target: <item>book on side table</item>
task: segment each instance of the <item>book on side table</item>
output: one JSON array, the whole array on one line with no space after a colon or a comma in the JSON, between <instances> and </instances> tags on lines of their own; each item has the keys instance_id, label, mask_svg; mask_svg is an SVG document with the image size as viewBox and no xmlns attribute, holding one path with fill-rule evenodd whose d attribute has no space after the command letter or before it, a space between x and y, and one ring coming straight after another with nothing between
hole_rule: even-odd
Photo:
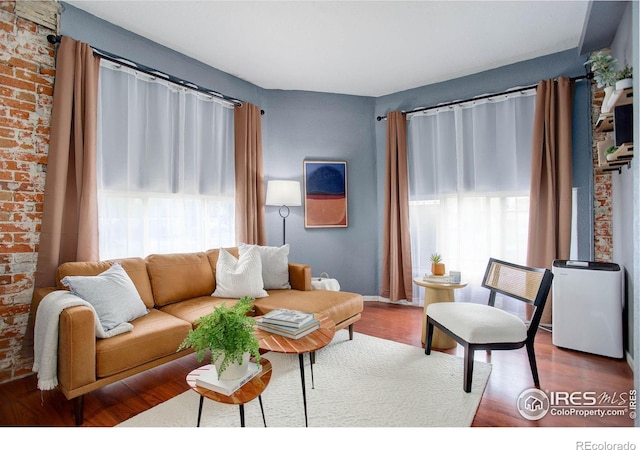
<instances>
[{"instance_id":1,"label":"book on side table","mask_svg":"<svg viewBox=\"0 0 640 450\"><path fill-rule=\"evenodd\" d=\"M291 327L270 323L261 318L256 319L258 328L265 331L276 334L295 339L302 337L316 330L320 327L320 322L314 318L301 327Z\"/></svg>"},{"instance_id":2,"label":"book on side table","mask_svg":"<svg viewBox=\"0 0 640 450\"><path fill-rule=\"evenodd\" d=\"M314 314L312 313L295 310L279 308L269 312L262 317L262 322L271 324L284 326L292 328L302 328L316 320Z\"/></svg>"},{"instance_id":3,"label":"book on side table","mask_svg":"<svg viewBox=\"0 0 640 450\"><path fill-rule=\"evenodd\" d=\"M227 396L231 395L261 372L262 368L260 364L254 362L250 362L248 371L243 377L233 380L222 380L218 379L217 371L215 365L208 365L203 367L204 373L199 376L196 380L196 385Z\"/></svg>"},{"instance_id":4,"label":"book on side table","mask_svg":"<svg viewBox=\"0 0 640 450\"><path fill-rule=\"evenodd\" d=\"M443 276L425 274L423 278L423 281L436 283L441 283L445 284L452 283L451 277L442 275Z\"/></svg>"}]
</instances>

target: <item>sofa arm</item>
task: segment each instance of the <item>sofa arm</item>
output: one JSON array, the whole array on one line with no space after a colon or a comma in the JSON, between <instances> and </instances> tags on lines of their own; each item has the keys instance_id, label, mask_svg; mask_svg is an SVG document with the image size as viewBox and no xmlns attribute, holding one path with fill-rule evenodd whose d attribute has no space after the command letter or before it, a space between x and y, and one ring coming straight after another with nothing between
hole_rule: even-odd
<instances>
[{"instance_id":1,"label":"sofa arm","mask_svg":"<svg viewBox=\"0 0 640 450\"><path fill-rule=\"evenodd\" d=\"M307 291L311 290L311 266L305 264L289 263L289 279L292 289L303 291Z\"/></svg>"},{"instance_id":2,"label":"sofa arm","mask_svg":"<svg viewBox=\"0 0 640 450\"><path fill-rule=\"evenodd\" d=\"M96 381L96 340L93 310L85 306L76 306L65 309L60 315L59 331L58 366L58 381L63 392L69 399L68 393L78 388Z\"/></svg>"}]
</instances>

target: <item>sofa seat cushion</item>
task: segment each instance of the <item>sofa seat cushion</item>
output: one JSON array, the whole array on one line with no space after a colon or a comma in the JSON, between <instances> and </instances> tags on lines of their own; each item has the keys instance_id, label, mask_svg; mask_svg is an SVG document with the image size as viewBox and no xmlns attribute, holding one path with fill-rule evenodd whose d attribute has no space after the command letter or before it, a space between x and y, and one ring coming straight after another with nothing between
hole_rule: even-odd
<instances>
[{"instance_id":1,"label":"sofa seat cushion","mask_svg":"<svg viewBox=\"0 0 640 450\"><path fill-rule=\"evenodd\" d=\"M175 353L178 347L192 328L190 323L166 313L152 308L149 313L131 322L134 330L106 339L97 339L96 344L96 374L98 378L106 377L135 367L153 360Z\"/></svg>"},{"instance_id":2,"label":"sofa seat cushion","mask_svg":"<svg viewBox=\"0 0 640 450\"><path fill-rule=\"evenodd\" d=\"M214 311L214 308L223 304L229 307L238 302L239 299L223 298L208 296L202 296L176 303L160 308L161 311L184 320L192 325L199 318Z\"/></svg>"},{"instance_id":3,"label":"sofa seat cushion","mask_svg":"<svg viewBox=\"0 0 640 450\"><path fill-rule=\"evenodd\" d=\"M322 312L326 313L337 324L363 312L363 299L361 295L353 293L321 290L304 291L304 293L294 290L270 290L268 297L257 299L254 304L256 315L263 315L273 310L280 308L298 310L315 313Z\"/></svg>"}]
</instances>

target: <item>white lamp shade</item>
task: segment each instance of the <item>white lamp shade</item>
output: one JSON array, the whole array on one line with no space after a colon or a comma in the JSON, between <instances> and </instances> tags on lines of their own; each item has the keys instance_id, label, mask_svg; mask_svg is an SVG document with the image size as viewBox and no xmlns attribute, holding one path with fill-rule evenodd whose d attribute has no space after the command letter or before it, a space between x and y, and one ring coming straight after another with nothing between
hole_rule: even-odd
<instances>
[{"instance_id":1,"label":"white lamp shade","mask_svg":"<svg viewBox=\"0 0 640 450\"><path fill-rule=\"evenodd\" d=\"M268 181L266 197L266 205L277 206L301 206L301 195L300 182L296 181L276 180Z\"/></svg>"}]
</instances>

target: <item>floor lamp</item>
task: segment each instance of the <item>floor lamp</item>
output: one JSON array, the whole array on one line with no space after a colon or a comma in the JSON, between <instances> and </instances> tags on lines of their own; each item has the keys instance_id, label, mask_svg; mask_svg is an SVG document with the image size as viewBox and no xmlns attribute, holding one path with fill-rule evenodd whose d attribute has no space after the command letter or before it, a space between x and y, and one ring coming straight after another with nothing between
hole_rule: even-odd
<instances>
[{"instance_id":1,"label":"floor lamp","mask_svg":"<svg viewBox=\"0 0 640 450\"><path fill-rule=\"evenodd\" d=\"M276 180L272 180L267 183L266 205L273 206L280 206L279 213L282 218L283 226L283 246L286 242L286 219L289 215L290 211L289 206L301 206L301 195L300 182L296 181Z\"/></svg>"}]
</instances>

